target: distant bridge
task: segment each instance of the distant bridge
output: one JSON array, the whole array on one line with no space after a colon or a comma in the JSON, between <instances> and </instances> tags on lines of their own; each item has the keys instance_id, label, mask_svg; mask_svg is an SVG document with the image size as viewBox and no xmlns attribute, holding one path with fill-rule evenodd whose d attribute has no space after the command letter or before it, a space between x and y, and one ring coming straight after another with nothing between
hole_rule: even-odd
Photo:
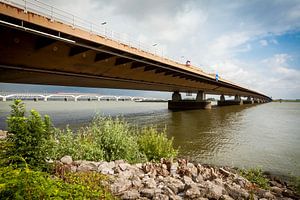
<instances>
[{"instance_id":1,"label":"distant bridge","mask_svg":"<svg viewBox=\"0 0 300 200\"><path fill-rule=\"evenodd\" d=\"M18 99L24 100L43 101L55 101L59 100L64 101L133 101L137 102L144 101L166 101L166 100L158 98L151 98L132 96L117 96L111 95L89 94L83 94L61 93L44 94L36 93L14 93L12 94L4 94L0 95L0 100L4 101L8 101Z\"/></svg>"}]
</instances>

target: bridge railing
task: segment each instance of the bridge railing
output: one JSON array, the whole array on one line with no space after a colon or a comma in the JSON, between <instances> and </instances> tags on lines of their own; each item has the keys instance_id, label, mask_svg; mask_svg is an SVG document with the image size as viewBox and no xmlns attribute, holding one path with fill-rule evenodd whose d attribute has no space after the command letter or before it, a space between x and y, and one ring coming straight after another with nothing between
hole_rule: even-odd
<instances>
[{"instance_id":1,"label":"bridge railing","mask_svg":"<svg viewBox=\"0 0 300 200\"><path fill-rule=\"evenodd\" d=\"M148 45L134 39L129 35L125 33L118 33L109 29L105 25L101 25L101 23L97 24L81 18L70 13L54 7L50 5L40 1L36 0L0 0L0 1L17 7L23 9L25 13L28 11L39 14L48 18L52 21L58 21L71 26L74 28L78 28L92 33L100 36L106 38L113 40L125 45L159 56L168 59L163 53L163 49L156 47L152 45Z\"/></svg>"}]
</instances>

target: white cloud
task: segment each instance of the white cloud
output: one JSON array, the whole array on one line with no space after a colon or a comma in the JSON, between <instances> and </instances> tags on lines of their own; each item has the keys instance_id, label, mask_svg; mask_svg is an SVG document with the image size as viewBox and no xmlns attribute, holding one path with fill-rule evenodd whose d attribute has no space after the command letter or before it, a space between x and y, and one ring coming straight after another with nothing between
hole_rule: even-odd
<instances>
[{"instance_id":1,"label":"white cloud","mask_svg":"<svg viewBox=\"0 0 300 200\"><path fill-rule=\"evenodd\" d=\"M266 40L260 40L259 42L261 46L268 46L268 41Z\"/></svg>"}]
</instances>

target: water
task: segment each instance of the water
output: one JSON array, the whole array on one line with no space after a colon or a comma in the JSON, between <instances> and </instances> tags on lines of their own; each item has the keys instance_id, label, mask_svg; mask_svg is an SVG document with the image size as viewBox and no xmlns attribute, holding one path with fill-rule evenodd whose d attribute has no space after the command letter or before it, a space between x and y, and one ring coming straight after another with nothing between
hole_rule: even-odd
<instances>
[{"instance_id":1,"label":"water","mask_svg":"<svg viewBox=\"0 0 300 200\"><path fill-rule=\"evenodd\" d=\"M172 112L167 109L167 103L146 103L124 102L88 102L25 102L28 109L34 108L44 114L49 114L53 119L54 124L59 127L63 127L67 124L74 128L78 127L89 122L95 114L100 113L107 115L123 115L129 122L140 126L152 124L160 128L167 127L167 132L170 137L174 137L174 142L177 147L180 146L180 155L199 162L204 163L242 167L259 167L272 172L285 175L295 175L300 176L300 103L272 103L256 105L251 105L220 107L216 107L211 110L199 110ZM12 102L0 102L0 130L5 128L5 118L9 111L9 104Z\"/></svg>"}]
</instances>

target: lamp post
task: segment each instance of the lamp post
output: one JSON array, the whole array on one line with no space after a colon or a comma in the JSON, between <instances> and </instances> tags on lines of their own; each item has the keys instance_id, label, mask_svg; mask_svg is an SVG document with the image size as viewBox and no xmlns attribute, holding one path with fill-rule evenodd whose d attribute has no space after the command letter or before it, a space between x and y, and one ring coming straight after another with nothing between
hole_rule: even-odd
<instances>
[{"instance_id":1,"label":"lamp post","mask_svg":"<svg viewBox=\"0 0 300 200\"><path fill-rule=\"evenodd\" d=\"M105 25L108 23L105 21L101 23L101 26L104 26L104 32L104 36L107 37L107 33L106 26Z\"/></svg>"}]
</instances>

